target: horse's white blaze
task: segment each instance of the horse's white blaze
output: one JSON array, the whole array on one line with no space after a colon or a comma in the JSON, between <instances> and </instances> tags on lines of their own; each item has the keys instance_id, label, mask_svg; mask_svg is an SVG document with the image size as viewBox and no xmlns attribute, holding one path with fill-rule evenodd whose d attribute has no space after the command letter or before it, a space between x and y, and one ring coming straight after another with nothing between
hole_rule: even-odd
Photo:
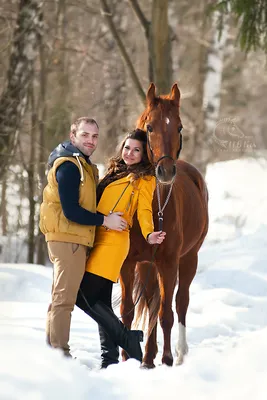
<instances>
[{"instance_id":1,"label":"horse's white blaze","mask_svg":"<svg viewBox=\"0 0 267 400\"><path fill-rule=\"evenodd\" d=\"M188 347L186 339L186 327L181 323L179 323L178 326L179 330L179 334L178 341L176 348L176 354L177 356L176 365L179 365L183 363L183 359L185 354L187 354L188 350Z\"/></svg>"},{"instance_id":2,"label":"horse's white blaze","mask_svg":"<svg viewBox=\"0 0 267 400\"><path fill-rule=\"evenodd\" d=\"M169 124L170 122L169 118L167 116L166 118L166 124Z\"/></svg>"}]
</instances>

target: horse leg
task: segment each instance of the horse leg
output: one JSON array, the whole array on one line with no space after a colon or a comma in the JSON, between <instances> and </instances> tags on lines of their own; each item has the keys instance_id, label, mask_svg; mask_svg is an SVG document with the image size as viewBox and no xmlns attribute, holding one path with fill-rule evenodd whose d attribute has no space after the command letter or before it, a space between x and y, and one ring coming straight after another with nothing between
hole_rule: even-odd
<instances>
[{"instance_id":1,"label":"horse leg","mask_svg":"<svg viewBox=\"0 0 267 400\"><path fill-rule=\"evenodd\" d=\"M134 318L134 305L132 295L133 292L134 276L135 267L136 263L126 259L121 270L120 274L121 296L121 300L120 313L122 317L122 321L126 327L130 329L132 322ZM126 352L122 349L122 360L125 361L129 358Z\"/></svg>"},{"instance_id":2,"label":"horse leg","mask_svg":"<svg viewBox=\"0 0 267 400\"><path fill-rule=\"evenodd\" d=\"M172 302L174 290L177 283L177 267L176 265L172 268L165 268L160 270L160 279L161 301L159 315L160 324L163 330L164 342L163 350L162 363L172 367L173 364L173 358L171 350L171 331L174 322L174 318L172 308Z\"/></svg>"},{"instance_id":3,"label":"horse leg","mask_svg":"<svg viewBox=\"0 0 267 400\"><path fill-rule=\"evenodd\" d=\"M183 363L184 357L188 351L188 347L186 339L186 315L189 303L189 291L190 285L196 273L198 260L198 257L196 252L191 251L181 258L179 264L179 279L178 290L176 296L176 309L178 316L178 323L179 331L178 342L176 348L176 365L179 365Z\"/></svg>"},{"instance_id":4,"label":"horse leg","mask_svg":"<svg viewBox=\"0 0 267 400\"><path fill-rule=\"evenodd\" d=\"M148 330L147 339L145 347L145 354L144 352L142 367L145 368L150 369L155 367L154 360L156 357L158 351L157 340L157 322L159 310L159 300L160 300L158 279L155 265L151 264L151 262L142 262L137 264L137 269L139 281L138 284L138 290L137 295L143 293L137 305L136 315L137 321L141 318L145 309L148 309L148 314L149 318L148 325Z\"/></svg>"}]
</instances>

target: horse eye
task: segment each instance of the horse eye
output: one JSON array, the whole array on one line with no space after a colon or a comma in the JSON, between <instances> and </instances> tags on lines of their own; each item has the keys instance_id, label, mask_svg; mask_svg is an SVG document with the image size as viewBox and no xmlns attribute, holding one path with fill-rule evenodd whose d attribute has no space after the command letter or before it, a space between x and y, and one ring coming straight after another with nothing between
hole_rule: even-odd
<instances>
[{"instance_id":1,"label":"horse eye","mask_svg":"<svg viewBox=\"0 0 267 400\"><path fill-rule=\"evenodd\" d=\"M149 132L152 132L153 130L152 126L149 124L147 124L146 127Z\"/></svg>"},{"instance_id":2,"label":"horse eye","mask_svg":"<svg viewBox=\"0 0 267 400\"><path fill-rule=\"evenodd\" d=\"M183 128L183 126L181 124L178 128L178 132L181 133Z\"/></svg>"}]
</instances>

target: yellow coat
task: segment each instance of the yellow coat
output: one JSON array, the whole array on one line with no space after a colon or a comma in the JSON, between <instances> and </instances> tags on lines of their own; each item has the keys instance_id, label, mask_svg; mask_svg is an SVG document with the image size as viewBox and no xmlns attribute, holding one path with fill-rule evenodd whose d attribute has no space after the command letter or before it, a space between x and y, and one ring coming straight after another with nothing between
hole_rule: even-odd
<instances>
[{"instance_id":1,"label":"yellow coat","mask_svg":"<svg viewBox=\"0 0 267 400\"><path fill-rule=\"evenodd\" d=\"M97 169L93 164L89 165L81 156L80 159L81 166L74 157L61 157L56 159L52 167L49 172L47 177L48 183L43 192L43 201L40 210L40 229L45 236L46 241L54 241L76 243L91 247L93 246L95 234L95 226L90 226L78 224L67 219L63 212L58 190L58 184L56 178L56 170L64 161L72 161L79 169L83 167L83 180L80 185L79 194L79 204L88 211L96 212L96 195Z\"/></svg>"},{"instance_id":2,"label":"yellow coat","mask_svg":"<svg viewBox=\"0 0 267 400\"><path fill-rule=\"evenodd\" d=\"M137 211L137 218L139 222L143 236L146 238L148 234L154 231L152 211L152 201L156 183L155 177L149 176L139 179L135 182L129 184L130 180L130 175L108 185L105 189L97 206L97 210L107 216L110 211L116 212L117 211L123 212L123 217L128 223L129 228L121 232L111 230L107 230L103 227L97 227L94 245L86 266L86 271L101 276L114 282L118 279L121 267L129 251L129 230L132 226L134 213Z\"/></svg>"}]
</instances>

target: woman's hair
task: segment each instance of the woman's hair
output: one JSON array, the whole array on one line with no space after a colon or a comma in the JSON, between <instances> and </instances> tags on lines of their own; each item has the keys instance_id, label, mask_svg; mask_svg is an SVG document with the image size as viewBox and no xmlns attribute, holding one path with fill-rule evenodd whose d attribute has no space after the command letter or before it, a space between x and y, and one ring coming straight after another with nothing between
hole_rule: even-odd
<instances>
[{"instance_id":1,"label":"woman's hair","mask_svg":"<svg viewBox=\"0 0 267 400\"><path fill-rule=\"evenodd\" d=\"M107 173L108 175L116 173L115 175L123 177L129 174L133 175L132 176L132 180L134 181L140 178L149 175L155 176L155 171L153 166L148 158L147 151L147 137L146 132L140 129L136 129L128 134L123 140L119 146L119 150L117 154L109 160ZM122 158L122 152L125 145L127 139L133 139L138 141L142 143L143 151L142 158L140 162L136 164L129 166L126 165Z\"/></svg>"}]
</instances>

